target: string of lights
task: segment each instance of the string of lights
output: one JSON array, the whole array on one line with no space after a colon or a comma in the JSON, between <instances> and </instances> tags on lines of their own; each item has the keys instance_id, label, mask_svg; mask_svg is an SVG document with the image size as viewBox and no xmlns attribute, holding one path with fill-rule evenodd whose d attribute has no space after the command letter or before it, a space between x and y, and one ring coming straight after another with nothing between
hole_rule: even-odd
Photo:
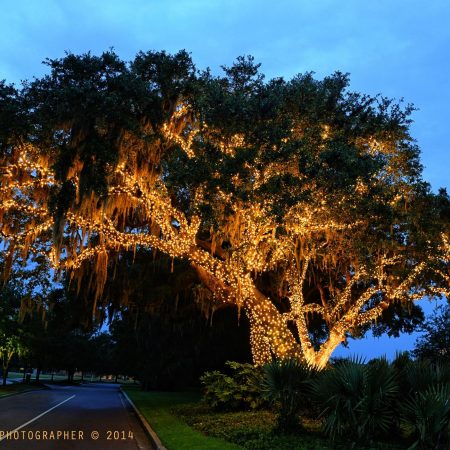
<instances>
[{"instance_id":1,"label":"string of lights","mask_svg":"<svg viewBox=\"0 0 450 450\"><path fill-rule=\"evenodd\" d=\"M390 305L398 301L413 300L427 295L450 296L449 275L438 261L449 267L450 247L448 237L443 233L440 253L422 261L406 260L402 251L368 252L362 256L352 249L352 238L366 233L370 226L369 219L355 217L351 212L358 195L366 195L372 183L382 182L384 175L366 182L359 178L352 193L338 198L317 186L314 181L302 183L302 193L308 193L308 200L298 202L285 211L281 222L274 212L277 200L268 198L246 201L218 187L208 198L215 198L217 209L216 221L212 226L198 212L206 197L206 185L199 186L193 194L188 212L176 205L162 175L155 173L153 164L143 168L129 152L120 152L118 162L108 173L107 194L81 194L80 188L84 163L74 160L65 180L57 180L53 162L32 144L17 146L13 156L1 170L0 201L0 231L6 247L23 255L36 249L32 242L49 242L42 247L56 272L66 271L71 278L80 278L88 271L94 270L93 284L95 301L102 296L107 279L111 253L134 251L140 248L157 250L173 258L187 259L195 269L209 294L204 297L215 304L232 304L245 311L250 323L250 340L255 364L263 364L274 356L303 358L311 367L324 368L334 350L352 330L377 320ZM233 158L246 143L245 135L237 134L221 139L214 130L195 120L188 106L180 105L171 119L160 128L166 143L180 147L191 160L197 157L196 140L210 139L220 155ZM251 188L256 190L280 173L287 172L303 181L303 175L287 163L273 163L262 167L257 156L254 166L249 166ZM50 211L51 196L68 180L76 193L63 212ZM327 327L328 337L319 345L314 345L309 328L310 316L320 317ZM282 295L275 299L258 287L263 274L277 276ZM390 154L396 150L374 138L359 144L369 155ZM421 275L432 272L441 282L421 285ZM325 142L332 137L332 129L324 126L321 138ZM237 174L230 178L235 187L242 187L244 180ZM315 295L311 300L304 292L316 284ZM403 197L393 191L391 202L399 202ZM282 300L288 305L288 311L281 311ZM208 237L199 244L201 232Z\"/></svg>"}]
</instances>

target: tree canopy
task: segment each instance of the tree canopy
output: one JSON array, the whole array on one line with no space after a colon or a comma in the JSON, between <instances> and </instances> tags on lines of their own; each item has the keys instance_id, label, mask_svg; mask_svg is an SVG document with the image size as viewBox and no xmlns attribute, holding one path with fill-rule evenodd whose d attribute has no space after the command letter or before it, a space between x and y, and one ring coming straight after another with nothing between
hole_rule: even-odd
<instances>
[{"instance_id":1,"label":"tree canopy","mask_svg":"<svg viewBox=\"0 0 450 450\"><path fill-rule=\"evenodd\" d=\"M422 324L421 331L424 333L417 339L413 353L415 357L435 361L448 361L450 358L450 305L448 304L444 306L442 305L437 306L430 317Z\"/></svg>"},{"instance_id":2,"label":"tree canopy","mask_svg":"<svg viewBox=\"0 0 450 450\"><path fill-rule=\"evenodd\" d=\"M0 86L1 117L0 140L2 175L0 189L0 230L9 261L32 254L46 255L56 271L64 273L93 298L93 311L107 304L128 304L127 290L104 290L108 280L131 254L142 251L188 262L201 282L195 289L198 300L213 310L231 304L248 315L254 363L260 364L274 357L300 357L319 368L325 365L334 349L349 335L423 296L449 296L450 252L449 240L450 200L444 188L434 195L422 178L419 150L409 132L413 108L380 96L373 97L349 91L349 76L338 72L317 81L310 72L287 81L280 77L266 81L252 57L240 57L219 76L196 69L188 53L140 52L129 64L110 51L99 56L67 54L64 58L47 61L51 73L17 88L3 82Z\"/></svg>"}]
</instances>

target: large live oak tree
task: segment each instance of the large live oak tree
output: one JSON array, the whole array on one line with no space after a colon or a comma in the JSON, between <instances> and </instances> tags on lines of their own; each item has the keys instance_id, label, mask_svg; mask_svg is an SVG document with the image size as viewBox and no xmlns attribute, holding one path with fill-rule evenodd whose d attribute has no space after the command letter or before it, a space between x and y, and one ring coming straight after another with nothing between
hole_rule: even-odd
<instances>
[{"instance_id":1,"label":"large live oak tree","mask_svg":"<svg viewBox=\"0 0 450 450\"><path fill-rule=\"evenodd\" d=\"M272 358L297 356L320 368L324 366L335 348L349 335L413 300L426 296L449 295L449 199L444 189L436 196L421 178L419 151L409 133L411 108L384 98L358 94L348 90L348 76L338 72L318 82L311 74L299 75L287 82L281 78L266 81L251 57L239 57L232 67L223 67L223 77L196 70L187 52L170 55L163 52L140 53L128 64L111 51L98 57L88 54L47 61L51 74L24 84L20 91L4 83L0 87L1 114L0 143L2 161L0 223L3 242L11 260L18 254L45 253L59 271L63 271L92 295L95 310L108 280L128 252L145 249L188 261L202 283L196 289L197 299L215 309L232 303L245 312L250 322L253 359L258 365ZM126 302L126 297L118 288L108 299Z\"/></svg>"}]
</instances>

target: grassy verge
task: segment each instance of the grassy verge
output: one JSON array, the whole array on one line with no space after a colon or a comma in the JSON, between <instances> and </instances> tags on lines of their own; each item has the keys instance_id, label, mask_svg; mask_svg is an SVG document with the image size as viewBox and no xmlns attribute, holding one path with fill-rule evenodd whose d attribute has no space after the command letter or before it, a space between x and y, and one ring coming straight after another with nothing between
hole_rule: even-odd
<instances>
[{"instance_id":1,"label":"grassy verge","mask_svg":"<svg viewBox=\"0 0 450 450\"><path fill-rule=\"evenodd\" d=\"M4 396L28 391L38 389L37 387L29 386L31 385L26 385L19 383L15 384L13 384L4 386L0 386L0 398Z\"/></svg>"},{"instance_id":2,"label":"grassy verge","mask_svg":"<svg viewBox=\"0 0 450 450\"><path fill-rule=\"evenodd\" d=\"M150 424L168 450L238 450L243 448L215 437L208 437L199 431L192 428L180 417L173 413L173 409L187 403L198 401L199 397L197 393L184 393L144 392L135 387L125 387L123 388Z\"/></svg>"},{"instance_id":3,"label":"grassy verge","mask_svg":"<svg viewBox=\"0 0 450 450\"><path fill-rule=\"evenodd\" d=\"M402 448L395 443L386 444L379 442L375 443L371 446L357 446L350 442L337 442L333 444L320 433L321 425L320 421L302 418L302 424L306 431L302 434L292 435L277 435L272 432L275 422L275 413L265 410L250 412L216 412L199 402L199 395L195 393L180 393L144 392L135 387L124 387L124 389L144 415L163 443L170 450L195 450L199 449L210 450L246 449L251 450L328 450L332 448L338 450L346 450L350 448L357 450L390 450Z\"/></svg>"},{"instance_id":4,"label":"grassy verge","mask_svg":"<svg viewBox=\"0 0 450 450\"><path fill-rule=\"evenodd\" d=\"M14 372L8 372L8 378L11 379L21 379L23 378L23 374L22 373Z\"/></svg>"}]
</instances>

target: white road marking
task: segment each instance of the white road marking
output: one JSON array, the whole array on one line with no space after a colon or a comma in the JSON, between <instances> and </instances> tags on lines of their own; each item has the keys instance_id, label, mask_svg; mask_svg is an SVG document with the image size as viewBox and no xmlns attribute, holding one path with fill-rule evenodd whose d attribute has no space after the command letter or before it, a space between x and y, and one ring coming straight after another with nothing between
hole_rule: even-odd
<instances>
[{"instance_id":1,"label":"white road marking","mask_svg":"<svg viewBox=\"0 0 450 450\"><path fill-rule=\"evenodd\" d=\"M11 431L6 432L4 436L0 438L0 442L3 440L7 437L7 433L11 433L11 434L17 431L18 431L28 425L37 420L48 413L75 397L77 395L72 395L72 396L68 398L54 406L45 411L27 422L23 424Z\"/></svg>"}]
</instances>

